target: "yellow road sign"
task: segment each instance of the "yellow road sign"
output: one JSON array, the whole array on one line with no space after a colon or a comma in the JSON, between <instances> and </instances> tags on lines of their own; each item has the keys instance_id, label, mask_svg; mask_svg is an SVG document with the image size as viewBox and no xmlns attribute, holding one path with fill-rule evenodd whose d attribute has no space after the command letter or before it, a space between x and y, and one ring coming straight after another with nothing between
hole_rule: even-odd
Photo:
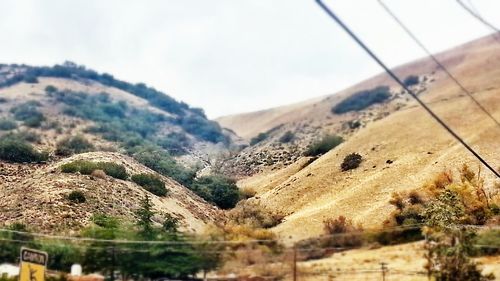
<instances>
[{"instance_id":1,"label":"yellow road sign","mask_svg":"<svg viewBox=\"0 0 500 281\"><path fill-rule=\"evenodd\" d=\"M45 281L45 271L48 258L48 253L40 251L26 248L22 247L21 250L21 254L20 261L21 259L20 270L20 276L19 281Z\"/></svg>"}]
</instances>

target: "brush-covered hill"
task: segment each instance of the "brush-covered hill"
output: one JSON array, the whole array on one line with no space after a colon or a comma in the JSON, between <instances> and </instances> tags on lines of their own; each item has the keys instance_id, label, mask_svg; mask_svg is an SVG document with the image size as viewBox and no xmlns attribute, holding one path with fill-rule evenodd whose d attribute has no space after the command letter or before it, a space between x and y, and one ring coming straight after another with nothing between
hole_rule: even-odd
<instances>
[{"instance_id":1,"label":"brush-covered hill","mask_svg":"<svg viewBox=\"0 0 500 281\"><path fill-rule=\"evenodd\" d=\"M134 219L134 212L145 193L151 197L155 208L159 213L172 215L180 219L184 229L192 231L201 229L203 225L223 219L218 207L226 208L234 204L238 193L230 179L220 176L215 176L206 171L215 156L231 147L231 134L223 131L217 123L207 119L202 109L194 108L144 84L132 84L116 79L112 75L99 73L73 63L50 67L37 67L22 65L0 65L0 167L1 225L6 225L16 222L22 222L30 227L44 231L76 230L88 224L92 215L99 214L115 215L129 221ZM216 196L214 189L214 182L222 183ZM71 199L70 194L76 192L83 195L84 199L79 200L79 195ZM204 168L204 176L196 176ZM74 166L64 168L67 163Z\"/></svg>"},{"instance_id":2,"label":"brush-covered hill","mask_svg":"<svg viewBox=\"0 0 500 281\"><path fill-rule=\"evenodd\" d=\"M245 176L264 171L285 167L302 157L310 145L318 141L325 135L338 135L346 139L369 124L385 118L394 112L417 105L390 77L384 73L361 82L340 92L295 104L254 112L221 117L217 119L221 126L228 128L248 141L249 147L240 153L227 165L233 173ZM498 44L488 36L441 53L435 56L452 71L471 92L492 91L496 85L496 72L498 52ZM431 104L455 98L464 94L438 67L430 58L424 58L395 68L396 74L427 102ZM365 107L359 103L367 100L368 95L371 99L371 104ZM496 110L493 105L485 104L489 110ZM385 99L383 94L377 95L386 88ZM481 93L474 93L480 98ZM474 107L474 103L467 106Z\"/></svg>"},{"instance_id":3,"label":"brush-covered hill","mask_svg":"<svg viewBox=\"0 0 500 281\"><path fill-rule=\"evenodd\" d=\"M478 161L421 108L412 101L385 75L379 75L334 95L295 105L260 112L227 117L218 120L221 124L248 138L259 132L268 132L266 137L243 151L233 159L234 163L256 162L256 169L243 171L252 176L243 177L238 183L241 188L256 193L254 198L250 199L285 215L284 221L272 229L284 237L300 239L318 235L323 232L323 221L343 215L367 228L382 227L382 223L395 208L388 203L393 193L418 189L440 172L450 170L455 173L464 163L468 163L477 173ZM396 72L408 82L440 117L496 168L500 168L500 128L486 115L449 79L442 73L430 59L426 58L396 68ZM486 37L436 55L487 110L500 120L500 45L492 37ZM339 135L343 137L330 152L319 151L309 158L298 152L292 161L272 160L268 166L261 159L273 154L278 146L290 152L292 147L299 151L308 151L306 138L313 139L324 134ZM347 103L348 110L344 110L345 101L360 94L365 100L377 87L386 87L386 93L388 97L365 108ZM340 167L346 156L355 152L363 158L359 167L344 172ZM485 179L484 187L493 197L498 196L494 175L483 168L480 173ZM291 141L284 144L279 140L288 131L295 133L298 141ZM258 150L260 154L255 155L251 149ZM307 131L303 127L316 129Z\"/></svg>"}]
</instances>

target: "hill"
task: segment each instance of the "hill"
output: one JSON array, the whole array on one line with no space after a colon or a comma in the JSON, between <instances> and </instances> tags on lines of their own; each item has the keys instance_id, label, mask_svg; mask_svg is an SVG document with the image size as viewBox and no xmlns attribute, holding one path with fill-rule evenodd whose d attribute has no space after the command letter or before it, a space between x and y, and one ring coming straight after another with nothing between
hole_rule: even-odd
<instances>
[{"instance_id":1,"label":"hill","mask_svg":"<svg viewBox=\"0 0 500 281\"><path fill-rule=\"evenodd\" d=\"M50 67L35 67L23 65L0 65L0 193L4 199L1 205L3 226L20 221L36 229L49 232L80 229L88 224L92 215L103 213L115 215L127 221L134 220L134 212L144 194L151 196L156 209L163 214L169 213L180 219L184 230L199 231L205 224L224 219L216 205L233 204L237 189L231 190L231 180L215 176L204 170L204 177L197 177L199 170L210 167L213 156L226 151L231 143L231 134L223 131L217 123L208 120L201 109L193 108L143 84L131 84L72 63ZM86 167L96 166L98 176L86 172L62 173L61 164L85 161ZM82 192L87 200L80 204L68 200L68 195L73 191ZM227 192L215 196L209 186L215 179L225 183L218 192ZM154 178L152 183L146 178L142 188L132 176L140 174ZM125 171L125 177L113 178L114 173Z\"/></svg>"},{"instance_id":2,"label":"hill","mask_svg":"<svg viewBox=\"0 0 500 281\"><path fill-rule=\"evenodd\" d=\"M311 138L325 133L343 135L345 141L327 153L310 158L297 157L296 164L262 165L241 178L238 184L243 189L255 191L254 200L286 215L284 221L273 229L276 233L294 240L314 236L323 232L323 220L343 215L362 225L366 228L379 227L395 208L388 203L393 193L417 189L440 172L448 169L455 172L464 162L477 169L477 161L425 112L411 101L384 75L378 75L336 95L294 106L272 109L260 114L247 114L220 119L222 126L230 124L228 120L233 120L231 129L246 136L280 123L284 131L298 132L302 122L318 128L315 132L309 132ZM422 59L395 69L401 76L416 75L427 81L425 85L416 85L420 96L461 136L484 156L495 167L500 167L500 153L497 148L500 137L500 129L448 79L440 73L430 59ZM496 118L500 120L500 46L489 36L442 53L437 56ZM364 109L339 114L332 112L332 108L362 90L371 89L380 86L389 86L392 98ZM356 170L342 171L340 166L346 155L359 152L363 160ZM485 186L492 196L496 195L494 175L483 170L480 174L486 177ZM273 136L267 140L258 144L260 150L272 154L278 136ZM362 125L352 130L342 129L342 124L350 120L361 120ZM238 119L253 124L250 116L254 116L258 129L240 127ZM382 118L366 118L377 114ZM251 152L243 150L242 153L251 156ZM236 162L245 156L237 155Z\"/></svg>"}]
</instances>

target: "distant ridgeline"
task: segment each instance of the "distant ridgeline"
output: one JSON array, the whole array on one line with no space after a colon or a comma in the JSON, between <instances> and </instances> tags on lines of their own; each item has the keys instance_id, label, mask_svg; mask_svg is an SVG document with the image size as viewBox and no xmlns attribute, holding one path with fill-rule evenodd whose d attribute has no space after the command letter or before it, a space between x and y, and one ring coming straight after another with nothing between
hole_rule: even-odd
<instances>
[{"instance_id":1,"label":"distant ridgeline","mask_svg":"<svg viewBox=\"0 0 500 281\"><path fill-rule=\"evenodd\" d=\"M16 67L16 73L9 77L5 77L0 82L0 88L4 87L8 87L21 82L32 83L36 83L38 77L52 77L78 80L79 79L85 79L95 81L107 86L114 87L130 93L148 101L150 105L172 114L176 115L173 123L182 127L185 131L202 140L215 143L222 142L226 144L229 142L228 137L224 135L220 126L216 122L208 120L203 110L199 108L192 108L186 103L177 101L166 94L148 86L143 83L133 84L116 79L112 75L105 73L100 74L95 71L71 62L66 62L62 65L57 65L50 67L38 67L23 65L0 65L0 67Z\"/></svg>"}]
</instances>

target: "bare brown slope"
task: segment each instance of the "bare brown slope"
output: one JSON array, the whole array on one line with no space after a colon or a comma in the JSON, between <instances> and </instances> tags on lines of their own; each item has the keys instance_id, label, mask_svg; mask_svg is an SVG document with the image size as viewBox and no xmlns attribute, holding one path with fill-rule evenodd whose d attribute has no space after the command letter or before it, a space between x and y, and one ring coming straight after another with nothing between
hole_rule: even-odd
<instances>
[{"instance_id":1,"label":"bare brown slope","mask_svg":"<svg viewBox=\"0 0 500 281\"><path fill-rule=\"evenodd\" d=\"M415 105L411 105L406 108L394 113L383 119L373 122L353 135L342 144L297 173L278 172L257 175L241 183L247 188L253 188L252 182L260 183L269 182L265 189L254 189L263 192L256 195L265 206L288 212L285 221L273 230L285 237L296 239L317 235L323 231L322 220L343 215L367 227L379 227L393 209L388 203L392 193L418 188L435 174L445 169L458 169L464 162L475 165L478 161L421 109ZM500 129L449 80L439 79L423 95L437 113L496 168L500 167L500 152L498 148L500 137ZM487 39L483 39L454 50L458 57L449 56L449 61L464 61L451 69L467 87L473 90L476 98L500 119L500 46ZM340 164L346 155L353 152L361 153L364 160L358 169L346 172L340 172ZM482 173L487 179L486 187L492 192L494 176L483 169ZM467 54L461 54L457 50L468 50ZM387 160L394 161L390 165Z\"/></svg>"},{"instance_id":2,"label":"bare brown slope","mask_svg":"<svg viewBox=\"0 0 500 281\"><path fill-rule=\"evenodd\" d=\"M101 161L118 163L125 166L127 171L131 175L141 173L156 173L140 164L131 158L118 153L102 152L93 152L76 155L72 157L52 164L34 165L28 165L0 164L0 225L4 226L16 222L24 223L34 229L45 232L75 231L89 224L90 217L95 214L104 214L118 217L129 222L134 221L134 213L139 207L140 201L146 193L150 198L157 214L153 221L162 223L164 215L168 213L180 219L182 229L191 232L200 231L207 225L222 219L223 215L220 210L209 204L186 188L169 178L158 175L164 182L169 193L164 197L159 197L145 190L131 181L120 180L109 177L102 178L85 175L60 173L59 165L76 160ZM67 198L67 194L76 190L83 192L87 200L83 203L71 203Z\"/></svg>"},{"instance_id":3,"label":"bare brown slope","mask_svg":"<svg viewBox=\"0 0 500 281\"><path fill-rule=\"evenodd\" d=\"M341 100L357 91L366 89L382 85L387 85L392 87L397 86L393 80L384 73L383 73L359 83L335 94L316 98L299 103L260 111L221 117L216 120L222 125L234 131L240 136L248 140L261 132L264 132L281 124L294 123L300 123L306 121L311 123L322 124L334 122L341 120L343 116L331 115L331 108ZM463 75L467 75L471 73L461 71L461 65L466 62L468 64L478 56L483 56L483 52L492 52L492 47L496 48L495 41L490 37L485 37L451 49L436 55L443 64L452 69L454 74ZM418 75L429 74L438 81L445 77L438 69L435 63L429 58L423 58L416 61L405 64L396 68L395 71L398 75L402 79L409 75ZM492 66L486 61L481 61L486 63L483 67L489 68Z\"/></svg>"}]
</instances>

